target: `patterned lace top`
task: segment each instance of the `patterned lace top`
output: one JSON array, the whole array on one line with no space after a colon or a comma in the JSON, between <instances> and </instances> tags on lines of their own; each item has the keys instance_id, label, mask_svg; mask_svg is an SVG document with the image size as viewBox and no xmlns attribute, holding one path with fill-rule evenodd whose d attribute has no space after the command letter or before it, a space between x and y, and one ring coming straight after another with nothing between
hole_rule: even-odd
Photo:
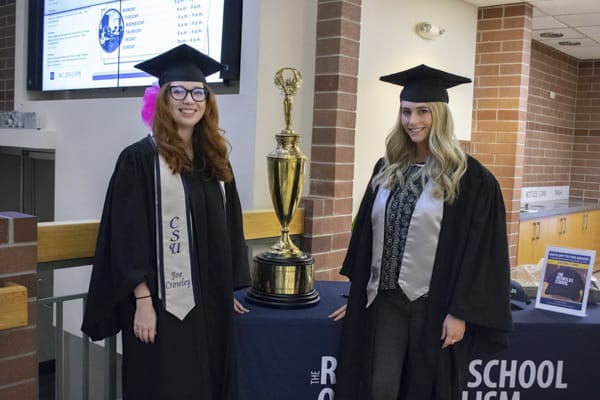
<instances>
[{"instance_id":1,"label":"patterned lace top","mask_svg":"<svg viewBox=\"0 0 600 400\"><path fill-rule=\"evenodd\" d=\"M409 226L417 201L423 189L421 180L417 180L414 185L414 191L408 184L401 187L397 186L389 196L386 208L384 235L384 242L382 256L381 274L379 290L394 290L399 288L398 279ZM404 177L407 178L418 172L424 164L411 164L411 166Z\"/></svg>"}]
</instances>

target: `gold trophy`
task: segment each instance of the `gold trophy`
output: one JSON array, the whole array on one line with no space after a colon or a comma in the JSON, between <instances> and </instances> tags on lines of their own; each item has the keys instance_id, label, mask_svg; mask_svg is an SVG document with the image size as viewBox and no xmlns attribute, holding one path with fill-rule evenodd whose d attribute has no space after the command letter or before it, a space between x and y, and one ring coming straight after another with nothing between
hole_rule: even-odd
<instances>
[{"instance_id":1,"label":"gold trophy","mask_svg":"<svg viewBox=\"0 0 600 400\"><path fill-rule=\"evenodd\" d=\"M306 157L301 151L298 145L299 137L291 126L291 113L294 96L302 83L302 77L299 71L290 67L283 67L276 72L274 82L284 96L284 107L285 129L275 135L277 142L277 148L267 156L269 185L272 202L281 227L281 235L278 241L270 247L270 250L254 257L251 269L252 287L247 291L246 298L253 303L276 307L301 307L316 304L319 300L319 294L314 288L314 263L311 255L300 250L291 240L289 234L289 225L300 200L303 186ZM283 78L286 71L291 73L291 77Z\"/></svg>"}]
</instances>

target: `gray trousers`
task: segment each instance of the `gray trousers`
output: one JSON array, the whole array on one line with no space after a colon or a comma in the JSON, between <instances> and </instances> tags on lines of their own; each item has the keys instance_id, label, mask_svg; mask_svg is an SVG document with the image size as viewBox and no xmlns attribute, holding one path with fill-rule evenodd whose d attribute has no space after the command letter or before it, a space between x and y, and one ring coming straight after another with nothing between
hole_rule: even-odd
<instances>
[{"instance_id":1,"label":"gray trousers","mask_svg":"<svg viewBox=\"0 0 600 400\"><path fill-rule=\"evenodd\" d=\"M373 364L371 400L398 400L401 384L410 380L410 363L418 360L419 354L412 354L417 351L411 346L421 334L423 327L424 315L427 304L427 297L422 297L412 302L405 296L401 289L379 292L373 304L375 315L375 329L374 360Z\"/></svg>"}]
</instances>

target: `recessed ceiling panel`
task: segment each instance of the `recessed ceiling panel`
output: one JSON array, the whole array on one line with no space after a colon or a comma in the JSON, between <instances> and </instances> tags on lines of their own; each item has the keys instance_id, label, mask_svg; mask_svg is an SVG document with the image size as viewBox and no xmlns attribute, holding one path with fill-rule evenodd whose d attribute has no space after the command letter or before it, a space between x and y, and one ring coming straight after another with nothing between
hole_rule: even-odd
<instances>
[{"instance_id":1,"label":"recessed ceiling panel","mask_svg":"<svg viewBox=\"0 0 600 400\"><path fill-rule=\"evenodd\" d=\"M532 30L533 39L544 43L564 53L579 59L600 59L600 0L524 0L533 6ZM477 7L484 7L525 2L523 1L501 0L463 0ZM539 37L543 32L555 32L564 33L561 38L555 39ZM582 44L578 46L559 46L558 41L578 41Z\"/></svg>"},{"instance_id":2,"label":"recessed ceiling panel","mask_svg":"<svg viewBox=\"0 0 600 400\"><path fill-rule=\"evenodd\" d=\"M550 16L542 16L538 17L533 17L533 30L542 29L565 28L568 26L554 18Z\"/></svg>"},{"instance_id":3,"label":"recessed ceiling panel","mask_svg":"<svg viewBox=\"0 0 600 400\"><path fill-rule=\"evenodd\" d=\"M600 26L594 26L592 27L585 27L577 28L577 30L581 32L587 36L598 41L600 41Z\"/></svg>"},{"instance_id":4,"label":"recessed ceiling panel","mask_svg":"<svg viewBox=\"0 0 600 400\"><path fill-rule=\"evenodd\" d=\"M589 13L600 13L600 1L596 0L532 0L528 2L548 15L584 14ZM496 3L501 5L501 2Z\"/></svg>"},{"instance_id":5,"label":"recessed ceiling panel","mask_svg":"<svg viewBox=\"0 0 600 400\"><path fill-rule=\"evenodd\" d=\"M581 60L596 60L600 59L600 46L592 47L574 47L569 49L565 49L561 46L559 47L552 47L556 49L561 52Z\"/></svg>"},{"instance_id":6,"label":"recessed ceiling panel","mask_svg":"<svg viewBox=\"0 0 600 400\"><path fill-rule=\"evenodd\" d=\"M561 48L572 47L574 46L561 46L560 43L562 42L575 43L579 43L578 47L593 46L600 46L599 44L591 39L586 37L579 38L575 38L567 39L569 38L548 39L536 37L535 40L536 40L548 45L557 45Z\"/></svg>"},{"instance_id":7,"label":"recessed ceiling panel","mask_svg":"<svg viewBox=\"0 0 600 400\"><path fill-rule=\"evenodd\" d=\"M465 2L472 4L478 7L495 6L495 5L517 3L522 2L522 0L507 0L499 2L500 1L494 0L465 0Z\"/></svg>"},{"instance_id":8,"label":"recessed ceiling panel","mask_svg":"<svg viewBox=\"0 0 600 400\"><path fill-rule=\"evenodd\" d=\"M597 26L600 22L600 13L589 13L587 14L582 14L560 15L555 15L555 18L559 21L569 26L574 27Z\"/></svg>"}]
</instances>

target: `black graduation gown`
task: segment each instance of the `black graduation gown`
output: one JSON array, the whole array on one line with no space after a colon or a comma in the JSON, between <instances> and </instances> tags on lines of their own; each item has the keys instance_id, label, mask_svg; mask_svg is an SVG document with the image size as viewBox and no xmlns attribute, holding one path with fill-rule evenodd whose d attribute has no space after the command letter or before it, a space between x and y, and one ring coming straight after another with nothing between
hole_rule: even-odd
<instances>
[{"instance_id":1,"label":"black graduation gown","mask_svg":"<svg viewBox=\"0 0 600 400\"><path fill-rule=\"evenodd\" d=\"M471 358L488 355L505 347L512 323L509 301L510 272L504 204L499 186L493 175L474 158L468 157L467 170L461 181L459 195L453 204L444 203L444 212L430 285L429 300L424 327L418 343L411 343L422 357L405 376L409 384L402 385L400 400L459 399L466 364ZM348 250L341 272L351 280L347 313L343 323L343 331L337 371L336 400L368 400L370 391L373 344L373 313L366 309L366 286L370 276L372 244L371 212L376 193L369 183L357 214ZM466 321L467 331L463 340L442 351L440 339L443 321L448 313ZM378 161L374 174L383 166L383 160Z\"/></svg>"},{"instance_id":2,"label":"black graduation gown","mask_svg":"<svg viewBox=\"0 0 600 400\"><path fill-rule=\"evenodd\" d=\"M233 316L233 289L249 285L250 280L246 245L243 236L241 207L235 183L225 184L227 202L225 209L219 184L215 179L206 178L199 170L183 175L188 187L193 224L196 237L195 246L199 261L200 301L182 322L164 311L157 298L157 288L154 189L154 163L155 151L151 139L147 137L126 148L120 155L109 185L99 230L93 269L82 328L95 341L123 331L123 392L125 400L152 399L160 400L206 399L237 400L237 386ZM142 281L148 282L158 319L155 344L144 344L134 337L132 328L135 309L134 288Z\"/></svg>"}]
</instances>

